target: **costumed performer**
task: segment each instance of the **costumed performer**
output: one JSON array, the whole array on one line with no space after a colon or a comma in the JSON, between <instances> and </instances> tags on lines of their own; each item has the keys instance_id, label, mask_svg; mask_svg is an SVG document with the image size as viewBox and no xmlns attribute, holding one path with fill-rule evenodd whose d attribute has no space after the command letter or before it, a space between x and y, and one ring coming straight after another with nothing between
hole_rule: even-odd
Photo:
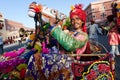
<instances>
[{"instance_id":1,"label":"costumed performer","mask_svg":"<svg viewBox=\"0 0 120 80\"><path fill-rule=\"evenodd\" d=\"M54 20L50 20L50 26L51 24L50 28L51 32L50 33L52 36L53 37L55 38L66 51L71 51L77 54L81 54L85 52L88 40L88 35L86 31L86 25L85 27L86 18L86 14L84 10L82 10L82 5L80 4L76 4L72 10L70 12L70 16L71 24L73 29L68 33L70 34L67 34L63 31L55 24L54 25L52 21ZM78 61L80 58L78 55L77 57Z\"/></svg>"}]
</instances>

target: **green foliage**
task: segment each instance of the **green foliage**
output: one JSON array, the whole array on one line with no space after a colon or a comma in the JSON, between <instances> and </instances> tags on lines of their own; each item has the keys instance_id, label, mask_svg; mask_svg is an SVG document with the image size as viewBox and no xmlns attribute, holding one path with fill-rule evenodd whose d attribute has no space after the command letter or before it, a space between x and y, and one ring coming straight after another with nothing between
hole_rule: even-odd
<instances>
[{"instance_id":1,"label":"green foliage","mask_svg":"<svg viewBox=\"0 0 120 80\"><path fill-rule=\"evenodd\" d=\"M66 26L69 28L71 27L70 17L69 19L68 17L64 23L63 22L63 27Z\"/></svg>"},{"instance_id":2,"label":"green foliage","mask_svg":"<svg viewBox=\"0 0 120 80\"><path fill-rule=\"evenodd\" d=\"M49 28L50 24L51 23L46 23L43 27L43 31L45 31Z\"/></svg>"}]
</instances>

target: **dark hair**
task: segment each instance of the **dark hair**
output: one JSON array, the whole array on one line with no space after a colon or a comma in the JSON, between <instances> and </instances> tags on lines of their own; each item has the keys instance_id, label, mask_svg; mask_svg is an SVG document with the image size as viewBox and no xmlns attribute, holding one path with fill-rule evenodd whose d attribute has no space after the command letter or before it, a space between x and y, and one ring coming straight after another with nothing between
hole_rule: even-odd
<instances>
[{"instance_id":1,"label":"dark hair","mask_svg":"<svg viewBox=\"0 0 120 80\"><path fill-rule=\"evenodd\" d=\"M32 4L37 4L37 2L33 1Z\"/></svg>"},{"instance_id":2,"label":"dark hair","mask_svg":"<svg viewBox=\"0 0 120 80\"><path fill-rule=\"evenodd\" d=\"M114 21L114 15L111 15L107 16L108 23L109 22L110 22Z\"/></svg>"},{"instance_id":3,"label":"dark hair","mask_svg":"<svg viewBox=\"0 0 120 80\"><path fill-rule=\"evenodd\" d=\"M91 20L91 23L95 23L95 21L93 20Z\"/></svg>"}]
</instances>

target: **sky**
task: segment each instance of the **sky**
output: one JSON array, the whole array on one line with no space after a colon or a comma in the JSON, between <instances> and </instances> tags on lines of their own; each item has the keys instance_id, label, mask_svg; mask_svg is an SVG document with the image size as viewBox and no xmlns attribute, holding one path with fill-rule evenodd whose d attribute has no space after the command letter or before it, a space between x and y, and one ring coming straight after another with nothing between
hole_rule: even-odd
<instances>
[{"instance_id":1,"label":"sky","mask_svg":"<svg viewBox=\"0 0 120 80\"><path fill-rule=\"evenodd\" d=\"M28 16L28 10L29 4L35 1L36 2L39 4L41 4L47 6L47 7L55 9L67 15L68 16L70 10L70 6L76 4L80 3L84 5L84 8L92 2L96 1L98 0L2 0L0 3L0 12L2 13L4 18L7 19L21 23L25 26L27 27L34 28L35 26L35 24L34 19Z\"/></svg>"}]
</instances>

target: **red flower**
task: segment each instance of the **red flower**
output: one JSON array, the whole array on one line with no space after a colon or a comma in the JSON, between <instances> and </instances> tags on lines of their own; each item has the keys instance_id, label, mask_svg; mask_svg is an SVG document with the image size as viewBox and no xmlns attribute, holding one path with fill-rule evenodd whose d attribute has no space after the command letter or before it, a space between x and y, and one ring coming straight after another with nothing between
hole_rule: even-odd
<instances>
[{"instance_id":1,"label":"red flower","mask_svg":"<svg viewBox=\"0 0 120 80\"><path fill-rule=\"evenodd\" d=\"M108 72L109 68L106 64L99 64L98 67L99 72L106 72L106 69Z\"/></svg>"},{"instance_id":2,"label":"red flower","mask_svg":"<svg viewBox=\"0 0 120 80\"><path fill-rule=\"evenodd\" d=\"M90 72L91 73L87 75L87 79L90 80L96 79L97 75L96 71L92 69Z\"/></svg>"},{"instance_id":3,"label":"red flower","mask_svg":"<svg viewBox=\"0 0 120 80\"><path fill-rule=\"evenodd\" d=\"M89 74L86 76L87 80L92 80L92 76L93 75Z\"/></svg>"}]
</instances>

